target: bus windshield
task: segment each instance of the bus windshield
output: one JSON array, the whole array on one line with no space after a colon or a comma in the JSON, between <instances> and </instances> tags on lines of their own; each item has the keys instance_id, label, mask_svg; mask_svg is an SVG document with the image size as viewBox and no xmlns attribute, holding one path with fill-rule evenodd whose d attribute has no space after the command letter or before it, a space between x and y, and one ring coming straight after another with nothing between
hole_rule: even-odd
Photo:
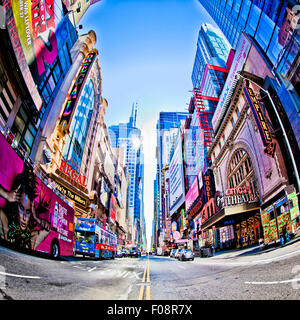
<instances>
[{"instance_id":1,"label":"bus windshield","mask_svg":"<svg viewBox=\"0 0 300 320\"><path fill-rule=\"evenodd\" d=\"M93 244L94 242L94 237L95 233L92 232L78 231L76 233L76 241L80 243L84 243Z\"/></svg>"}]
</instances>

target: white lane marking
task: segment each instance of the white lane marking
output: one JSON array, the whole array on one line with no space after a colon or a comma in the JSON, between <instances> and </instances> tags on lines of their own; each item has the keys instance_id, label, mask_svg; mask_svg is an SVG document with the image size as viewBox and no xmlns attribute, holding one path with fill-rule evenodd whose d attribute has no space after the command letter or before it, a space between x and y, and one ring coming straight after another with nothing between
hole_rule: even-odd
<instances>
[{"instance_id":1,"label":"white lane marking","mask_svg":"<svg viewBox=\"0 0 300 320\"><path fill-rule=\"evenodd\" d=\"M15 277L22 278L36 279L40 279L40 277L36 276L31 276L21 275L13 274L2 272L0 272L0 275Z\"/></svg>"},{"instance_id":2,"label":"white lane marking","mask_svg":"<svg viewBox=\"0 0 300 320\"><path fill-rule=\"evenodd\" d=\"M96 267L94 267L90 269L87 271L90 272L96 269Z\"/></svg>"},{"instance_id":3,"label":"white lane marking","mask_svg":"<svg viewBox=\"0 0 300 320\"><path fill-rule=\"evenodd\" d=\"M262 285L266 285L279 284L290 283L300 281L300 278L296 279L296 278L294 279L285 280L279 281L274 281L266 282L266 281L264 282L252 281L253 282L247 281L243 283L247 284Z\"/></svg>"}]
</instances>

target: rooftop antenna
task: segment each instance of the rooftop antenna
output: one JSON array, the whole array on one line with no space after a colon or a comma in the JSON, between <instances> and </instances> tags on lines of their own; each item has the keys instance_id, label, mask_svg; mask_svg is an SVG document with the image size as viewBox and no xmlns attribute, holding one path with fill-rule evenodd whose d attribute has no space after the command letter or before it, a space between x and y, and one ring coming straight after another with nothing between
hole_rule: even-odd
<instances>
[{"instance_id":1,"label":"rooftop antenna","mask_svg":"<svg viewBox=\"0 0 300 320\"><path fill-rule=\"evenodd\" d=\"M135 110L134 123L134 125L132 126L136 127L136 123L137 109L137 103L136 101Z\"/></svg>"}]
</instances>

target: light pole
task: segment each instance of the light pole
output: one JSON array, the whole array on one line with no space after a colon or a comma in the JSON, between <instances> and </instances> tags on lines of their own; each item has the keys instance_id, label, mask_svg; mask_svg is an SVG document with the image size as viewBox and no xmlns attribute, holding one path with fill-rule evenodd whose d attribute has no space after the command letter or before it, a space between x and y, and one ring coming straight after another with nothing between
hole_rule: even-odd
<instances>
[{"instance_id":1,"label":"light pole","mask_svg":"<svg viewBox=\"0 0 300 320\"><path fill-rule=\"evenodd\" d=\"M275 105L268 91L268 90L265 89L252 80L243 76L238 72L236 76L239 77L240 77L252 83L266 93L272 105L274 111L276 115L278 121L280 125L281 129L283 133L284 138L287 145L290 156L295 174L295 175L297 182L298 192L296 193L299 193L300 189L300 181L296 163L294 158L290 144L285 130L282 122L278 113Z\"/></svg>"}]
</instances>

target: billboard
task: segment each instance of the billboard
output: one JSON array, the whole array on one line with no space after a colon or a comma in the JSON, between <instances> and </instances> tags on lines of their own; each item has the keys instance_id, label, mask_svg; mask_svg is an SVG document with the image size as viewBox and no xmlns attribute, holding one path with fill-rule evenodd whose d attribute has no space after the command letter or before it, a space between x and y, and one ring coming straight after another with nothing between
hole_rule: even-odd
<instances>
[{"instance_id":1,"label":"billboard","mask_svg":"<svg viewBox=\"0 0 300 320\"><path fill-rule=\"evenodd\" d=\"M42 103L41 95L36 88L44 84L46 75L48 75L50 68L52 68L59 57L61 68L65 71L69 66L65 59L66 42L70 49L77 39L76 31L69 20L68 16L64 16L62 2L53 0L24 0L20 1L4 0L3 2L6 14L6 24L17 61L31 96L38 110L40 110ZM54 81L51 77L49 85L53 91ZM48 102L48 94L42 93L47 104Z\"/></svg>"},{"instance_id":2,"label":"billboard","mask_svg":"<svg viewBox=\"0 0 300 320\"><path fill-rule=\"evenodd\" d=\"M170 198L170 215L173 215L176 211L182 204L185 200L185 191L183 167L182 154L182 149L181 136L179 133L172 158L170 162L169 171Z\"/></svg>"},{"instance_id":3,"label":"billboard","mask_svg":"<svg viewBox=\"0 0 300 320\"><path fill-rule=\"evenodd\" d=\"M117 207L117 203L115 198L113 194L111 194L111 198L110 211L110 216L111 220L116 221L116 215Z\"/></svg>"},{"instance_id":4,"label":"billboard","mask_svg":"<svg viewBox=\"0 0 300 320\"><path fill-rule=\"evenodd\" d=\"M32 169L27 163L22 161L6 140L2 134L0 134L0 234L0 238L10 243L18 248L23 248L42 252L50 254L54 243L59 244L60 255L65 256L73 256L73 236L74 210L42 182L34 173Z\"/></svg>"},{"instance_id":5,"label":"billboard","mask_svg":"<svg viewBox=\"0 0 300 320\"><path fill-rule=\"evenodd\" d=\"M236 74L243 69L244 64L247 58L251 45L251 43L246 36L242 33L239 40L233 61L221 94L219 100L217 107L215 111L212 119L212 123L214 131L217 130L220 123L222 117L226 111L226 106L230 101L231 97L233 93L233 88L238 80L234 79Z\"/></svg>"},{"instance_id":6,"label":"billboard","mask_svg":"<svg viewBox=\"0 0 300 320\"><path fill-rule=\"evenodd\" d=\"M102 176L101 184L101 188L100 186L98 196L100 201L103 206L107 209L109 208L109 199L110 191L109 187L105 181L105 180Z\"/></svg>"},{"instance_id":7,"label":"billboard","mask_svg":"<svg viewBox=\"0 0 300 320\"><path fill-rule=\"evenodd\" d=\"M198 178L197 175L192 184L191 187L187 193L186 197L185 198L185 211L188 212L188 211L191 207L195 201L199 196L200 195L199 190L198 182Z\"/></svg>"},{"instance_id":8,"label":"billboard","mask_svg":"<svg viewBox=\"0 0 300 320\"><path fill-rule=\"evenodd\" d=\"M16 9L19 13L19 17L15 19L12 5L11 0L4 0L3 3L5 9L6 17L6 27L9 34L14 52L21 72L23 76L28 90L30 94L37 109L40 110L42 104L42 100L39 93L37 89L32 75L29 68L27 60L22 48L22 42L18 32L18 26L20 23L20 9ZM23 11L23 4L26 9L26 23L27 27L22 29L28 30L28 41L31 42L31 39L29 35L30 31L28 28L29 21L28 12L28 1L23 1L21 7ZM14 8L19 5L19 1L14 1ZM22 12L23 18L24 20L24 16Z\"/></svg>"}]
</instances>

